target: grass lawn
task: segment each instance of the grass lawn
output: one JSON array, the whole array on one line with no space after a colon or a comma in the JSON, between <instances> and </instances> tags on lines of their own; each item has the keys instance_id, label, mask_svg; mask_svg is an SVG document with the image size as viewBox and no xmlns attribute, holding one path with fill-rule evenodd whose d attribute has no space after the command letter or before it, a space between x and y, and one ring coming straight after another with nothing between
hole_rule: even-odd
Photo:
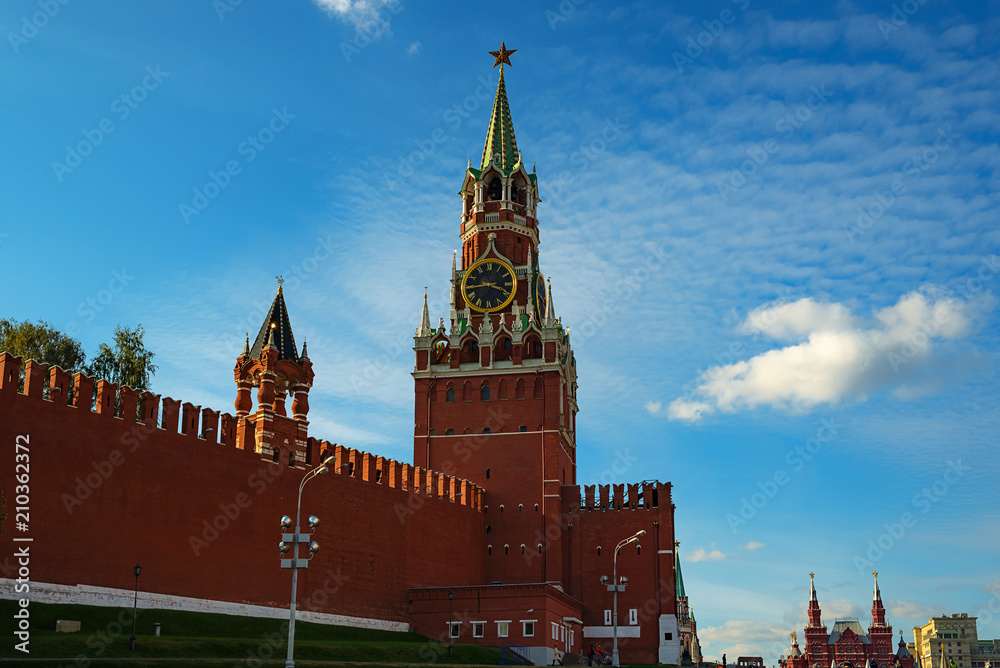
<instances>
[{"instance_id":1,"label":"grass lawn","mask_svg":"<svg viewBox=\"0 0 1000 668\"><path fill-rule=\"evenodd\" d=\"M196 662L200 666L282 666L286 652L287 620L243 617L195 612L138 609L136 625L136 653L129 652L133 610L78 605L33 603L30 607L30 654L26 655L13 648L17 641L13 636L0 646L0 657L16 660L50 658L74 659L68 662L30 662L25 665L88 668L106 665L155 666L161 668L196 665L181 658L220 659L212 662ZM499 651L494 647L475 645L455 645L452 658L447 657L447 645L414 633L395 632L298 622L296 626L296 663L309 660L382 663L431 664L445 663L495 665L499 663ZM79 633L67 634L54 632L56 619L81 621L83 627ZM0 618L11 620L18 607L16 601L0 600ZM161 623L161 637L153 637L153 623ZM179 659L175 661L142 661L153 658ZM129 662L100 660L130 657Z\"/></svg>"}]
</instances>

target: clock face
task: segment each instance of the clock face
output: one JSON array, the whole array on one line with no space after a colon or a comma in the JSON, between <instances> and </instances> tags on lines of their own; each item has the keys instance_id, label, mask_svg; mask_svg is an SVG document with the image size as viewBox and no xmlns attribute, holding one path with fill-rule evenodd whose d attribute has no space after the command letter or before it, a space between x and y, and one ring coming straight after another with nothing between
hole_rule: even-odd
<instances>
[{"instance_id":1,"label":"clock face","mask_svg":"<svg viewBox=\"0 0 1000 668\"><path fill-rule=\"evenodd\" d=\"M536 306L537 314L540 317L545 315L547 303L547 294L543 275L539 274L537 278L534 298Z\"/></svg>"},{"instance_id":2,"label":"clock face","mask_svg":"<svg viewBox=\"0 0 1000 668\"><path fill-rule=\"evenodd\" d=\"M466 272L462 284L462 294L465 301L473 310L482 312L497 311L508 305L513 299L516 289L516 278L513 268L505 262L494 259L484 259L474 263Z\"/></svg>"}]
</instances>

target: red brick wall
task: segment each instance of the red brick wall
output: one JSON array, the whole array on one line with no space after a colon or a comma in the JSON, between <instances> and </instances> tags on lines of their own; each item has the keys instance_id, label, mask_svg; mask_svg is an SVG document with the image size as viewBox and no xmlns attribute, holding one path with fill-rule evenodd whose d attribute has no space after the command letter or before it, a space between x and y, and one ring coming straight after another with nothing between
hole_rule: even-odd
<instances>
[{"instance_id":1,"label":"red brick wall","mask_svg":"<svg viewBox=\"0 0 1000 668\"><path fill-rule=\"evenodd\" d=\"M0 477L10 512L3 539L10 546L14 528L14 461L16 437L26 434L30 440L30 529L21 536L31 536L31 580L39 582L133 588L132 566L143 565L140 587L149 592L273 606L288 606L290 573L279 568L279 519L284 513L294 517L298 485L305 471L263 461L258 454L197 438L198 429L182 434L140 424L42 398L39 384L32 388L33 397L16 393L16 372L12 383L0 381L0 456L8 468ZM483 515L474 506L478 493L456 503L389 487L388 475L380 483L346 475L346 470L311 480L303 494L303 517L316 514L322 521L314 537L322 546L307 570L300 572L299 599L302 608L349 615L405 621L408 587L481 584ZM10 367L15 360L3 354L0 363Z\"/></svg>"}]
</instances>

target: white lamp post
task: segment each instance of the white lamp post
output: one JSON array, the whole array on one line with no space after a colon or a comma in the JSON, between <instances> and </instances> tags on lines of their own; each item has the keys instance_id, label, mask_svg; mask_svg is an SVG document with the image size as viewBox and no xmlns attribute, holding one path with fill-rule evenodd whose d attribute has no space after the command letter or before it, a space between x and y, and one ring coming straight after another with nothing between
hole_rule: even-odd
<instances>
[{"instance_id":1,"label":"white lamp post","mask_svg":"<svg viewBox=\"0 0 1000 668\"><path fill-rule=\"evenodd\" d=\"M613 561L613 573L612 584L607 585L608 590L614 592L613 597L613 641L612 666L619 666L617 608L617 593L624 590L627 584L627 578L623 575L620 582L617 573L617 557L620 549L626 545L637 541L639 537L645 534L647 530L640 530L635 534L619 542L615 549ZM601 582L607 584L607 577L603 575Z\"/></svg>"},{"instance_id":2,"label":"white lamp post","mask_svg":"<svg viewBox=\"0 0 1000 668\"><path fill-rule=\"evenodd\" d=\"M310 542L311 534L300 532L301 498L304 485L313 478L329 471L327 464L336 459L330 456L317 467L307 473L303 478L299 487L295 526L295 534L282 533L282 541L278 545L279 551L284 554L291 550L293 557L281 559L281 567L293 569L287 654L285 668L294 668L293 652L294 648L295 614L297 579L297 572L299 568L307 568L309 560L319 550L319 544L314 541ZM298 559L298 548L300 543L308 543L308 549L309 557ZM309 531L314 531L320 520L316 516L308 516ZM282 516L280 525L283 530L291 527L291 519L287 516Z\"/></svg>"}]
</instances>

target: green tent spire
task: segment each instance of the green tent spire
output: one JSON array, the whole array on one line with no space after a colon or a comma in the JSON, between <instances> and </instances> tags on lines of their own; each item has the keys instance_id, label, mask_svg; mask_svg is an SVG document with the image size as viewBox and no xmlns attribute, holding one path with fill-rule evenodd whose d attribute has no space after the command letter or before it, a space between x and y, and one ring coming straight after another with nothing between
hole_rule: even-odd
<instances>
[{"instance_id":1,"label":"green tent spire","mask_svg":"<svg viewBox=\"0 0 1000 668\"><path fill-rule=\"evenodd\" d=\"M676 589L676 597L682 597L686 596L683 580L679 556L678 543L675 543L675 567Z\"/></svg>"},{"instance_id":2,"label":"green tent spire","mask_svg":"<svg viewBox=\"0 0 1000 668\"><path fill-rule=\"evenodd\" d=\"M494 155L499 155L499 159L495 160L497 167L506 174L510 173L519 161L520 157L517 147L505 86L503 67L501 66L498 86L481 162L480 169L486 169Z\"/></svg>"}]
</instances>

